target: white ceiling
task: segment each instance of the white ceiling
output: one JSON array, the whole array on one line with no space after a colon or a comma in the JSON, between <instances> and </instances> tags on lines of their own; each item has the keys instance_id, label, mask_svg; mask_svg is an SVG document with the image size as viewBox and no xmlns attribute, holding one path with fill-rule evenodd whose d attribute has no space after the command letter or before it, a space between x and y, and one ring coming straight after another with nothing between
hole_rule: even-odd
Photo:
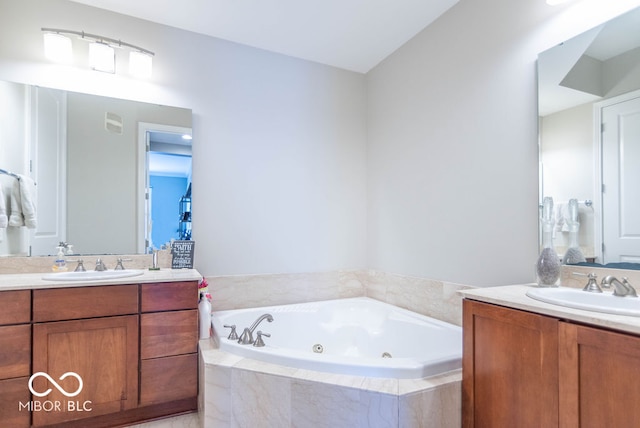
<instances>
[{"instance_id":1,"label":"white ceiling","mask_svg":"<svg viewBox=\"0 0 640 428\"><path fill-rule=\"evenodd\" d=\"M459 1L457 0L240 0L71 0L76 2L159 23L299 58L358 72L365 73L422 30Z\"/></svg>"}]
</instances>

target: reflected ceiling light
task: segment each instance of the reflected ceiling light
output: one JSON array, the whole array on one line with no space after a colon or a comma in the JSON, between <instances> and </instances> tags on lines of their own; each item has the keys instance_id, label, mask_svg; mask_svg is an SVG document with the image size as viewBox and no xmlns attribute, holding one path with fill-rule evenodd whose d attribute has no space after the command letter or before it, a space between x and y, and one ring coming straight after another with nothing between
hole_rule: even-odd
<instances>
[{"instance_id":1,"label":"reflected ceiling light","mask_svg":"<svg viewBox=\"0 0 640 428\"><path fill-rule=\"evenodd\" d=\"M191 139L192 141L192 136L188 134L184 134L183 136L182 134L182 139L190 141Z\"/></svg>"},{"instance_id":2,"label":"reflected ceiling light","mask_svg":"<svg viewBox=\"0 0 640 428\"><path fill-rule=\"evenodd\" d=\"M93 70L111 73L115 73L115 51L113 47L101 42L94 42L89 45L89 62L90 66Z\"/></svg>"},{"instance_id":3,"label":"reflected ceiling light","mask_svg":"<svg viewBox=\"0 0 640 428\"><path fill-rule=\"evenodd\" d=\"M44 33L44 49L46 58L53 61L63 63L70 63L72 58L72 44L71 39L63 35L56 33Z\"/></svg>"},{"instance_id":4,"label":"reflected ceiling light","mask_svg":"<svg viewBox=\"0 0 640 428\"><path fill-rule=\"evenodd\" d=\"M152 73L152 55L144 52L138 51L131 51L129 55L129 70L130 74L134 76L143 78L147 78L151 77Z\"/></svg>"},{"instance_id":5,"label":"reflected ceiling light","mask_svg":"<svg viewBox=\"0 0 640 428\"><path fill-rule=\"evenodd\" d=\"M123 41L81 31L77 31L51 28L40 28L44 32L45 46L45 54L47 58L59 61L57 56L49 52L55 52L49 46L56 37L60 39L59 44L65 43L69 62L72 56L71 51L71 40L65 35L73 35L90 43L89 50L89 64L92 69L105 72L115 73L116 49L129 51L129 73L136 77L150 77L152 73L152 59L155 54L149 50L128 43ZM67 39L69 42L63 42L62 39Z\"/></svg>"}]
</instances>

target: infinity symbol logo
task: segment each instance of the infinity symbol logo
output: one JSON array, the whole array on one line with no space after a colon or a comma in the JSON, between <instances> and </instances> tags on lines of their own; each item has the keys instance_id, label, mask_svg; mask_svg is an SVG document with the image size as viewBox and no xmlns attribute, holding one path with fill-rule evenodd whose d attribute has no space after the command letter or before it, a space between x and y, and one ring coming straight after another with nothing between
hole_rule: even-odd
<instances>
[{"instance_id":1,"label":"infinity symbol logo","mask_svg":"<svg viewBox=\"0 0 640 428\"><path fill-rule=\"evenodd\" d=\"M68 372L63 374L58 380L63 380L68 377L71 376L78 380L79 386L77 390L71 393L66 392L58 383L45 372L37 372L32 375L29 380L28 385L29 389L33 395L39 397L43 397L51 393L52 389L50 388L43 393L37 392L33 389L33 383L34 379L40 376L45 377L48 381L52 383L54 387L67 397L74 397L78 395L83 388L83 382L81 377L77 373L73 372Z\"/></svg>"}]
</instances>

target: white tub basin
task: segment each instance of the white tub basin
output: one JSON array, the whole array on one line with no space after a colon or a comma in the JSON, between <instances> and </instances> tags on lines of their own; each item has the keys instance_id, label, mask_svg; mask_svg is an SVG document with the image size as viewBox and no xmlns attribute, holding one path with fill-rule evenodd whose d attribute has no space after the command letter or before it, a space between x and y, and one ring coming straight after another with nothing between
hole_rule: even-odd
<instances>
[{"instance_id":1,"label":"white tub basin","mask_svg":"<svg viewBox=\"0 0 640 428\"><path fill-rule=\"evenodd\" d=\"M143 274L145 270L133 269L127 269L123 270L92 271L78 272L63 272L47 274L42 277L43 280L58 281L92 281L113 279L138 276Z\"/></svg>"},{"instance_id":2,"label":"white tub basin","mask_svg":"<svg viewBox=\"0 0 640 428\"><path fill-rule=\"evenodd\" d=\"M571 308L611 314L635 316L640 316L640 298L636 297L624 297L614 296L611 292L595 293L583 291L579 289L563 287L557 288L537 288L527 291L526 295L531 298L548 303Z\"/></svg>"}]
</instances>

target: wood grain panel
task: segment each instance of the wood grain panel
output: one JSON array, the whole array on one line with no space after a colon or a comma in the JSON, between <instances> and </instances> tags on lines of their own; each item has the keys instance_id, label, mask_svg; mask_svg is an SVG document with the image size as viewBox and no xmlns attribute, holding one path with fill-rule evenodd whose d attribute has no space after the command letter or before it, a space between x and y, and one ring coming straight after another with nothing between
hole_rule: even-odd
<instances>
[{"instance_id":1,"label":"wood grain panel","mask_svg":"<svg viewBox=\"0 0 640 428\"><path fill-rule=\"evenodd\" d=\"M172 310L193 309L197 308L198 294L198 285L197 281L186 281L182 282L162 283L154 283L142 284L141 301L141 308L142 312L168 311Z\"/></svg>"},{"instance_id":2,"label":"wood grain panel","mask_svg":"<svg viewBox=\"0 0 640 428\"><path fill-rule=\"evenodd\" d=\"M31 415L28 410L20 407L20 403L28 403L31 399L31 395L28 388L28 377L19 378L0 381L0 426L4 427L19 428L26 428L30 427L30 421Z\"/></svg>"},{"instance_id":3,"label":"wood grain panel","mask_svg":"<svg viewBox=\"0 0 640 428\"><path fill-rule=\"evenodd\" d=\"M493 305L465 300L463 306L463 427L552 427L558 425L558 320L548 317Z\"/></svg>"},{"instance_id":4,"label":"wood grain panel","mask_svg":"<svg viewBox=\"0 0 640 428\"><path fill-rule=\"evenodd\" d=\"M138 312L138 285L111 285L107 286L84 287L53 289L41 289L33 291L33 320L37 322L78 319L106 316L134 314Z\"/></svg>"},{"instance_id":5,"label":"wood grain panel","mask_svg":"<svg viewBox=\"0 0 640 428\"><path fill-rule=\"evenodd\" d=\"M6 379L30 375L31 359L31 325L25 324L26 325L5 326L0 328L0 379Z\"/></svg>"},{"instance_id":6,"label":"wood grain panel","mask_svg":"<svg viewBox=\"0 0 640 428\"><path fill-rule=\"evenodd\" d=\"M67 391L75 391L78 387L78 381L73 377L58 379L66 372L75 372L82 378L83 386L81 392L72 399L80 402L91 401L91 412L38 412L33 414L33 425L38 426L112 413L136 407L138 400L138 315L125 316L36 324L33 328L33 372L46 372ZM44 377L36 377L33 382L34 390L44 391L51 387ZM68 400L56 387L42 400L63 401Z\"/></svg>"},{"instance_id":7,"label":"wood grain panel","mask_svg":"<svg viewBox=\"0 0 640 428\"><path fill-rule=\"evenodd\" d=\"M640 375L640 339L631 335L561 322L561 338L566 339L566 347L560 355L560 371L561 427L597 428L602 427L640 427L640 408L637 403L640 398L640 384L637 380ZM603 399L594 401L595 396Z\"/></svg>"},{"instance_id":8,"label":"wood grain panel","mask_svg":"<svg viewBox=\"0 0 640 428\"><path fill-rule=\"evenodd\" d=\"M18 291L4 291L0 292L0 325L24 323L30 322L31 318L31 290L20 290Z\"/></svg>"},{"instance_id":9,"label":"wood grain panel","mask_svg":"<svg viewBox=\"0 0 640 428\"><path fill-rule=\"evenodd\" d=\"M144 359L191 353L197 352L198 330L198 314L197 310L184 311L149 313L141 315L141 358Z\"/></svg>"},{"instance_id":10,"label":"wood grain panel","mask_svg":"<svg viewBox=\"0 0 640 428\"><path fill-rule=\"evenodd\" d=\"M198 392L197 365L197 354L189 354L184 355L145 360L141 360L140 395L140 405L146 405L192 397L196 397Z\"/></svg>"}]
</instances>

